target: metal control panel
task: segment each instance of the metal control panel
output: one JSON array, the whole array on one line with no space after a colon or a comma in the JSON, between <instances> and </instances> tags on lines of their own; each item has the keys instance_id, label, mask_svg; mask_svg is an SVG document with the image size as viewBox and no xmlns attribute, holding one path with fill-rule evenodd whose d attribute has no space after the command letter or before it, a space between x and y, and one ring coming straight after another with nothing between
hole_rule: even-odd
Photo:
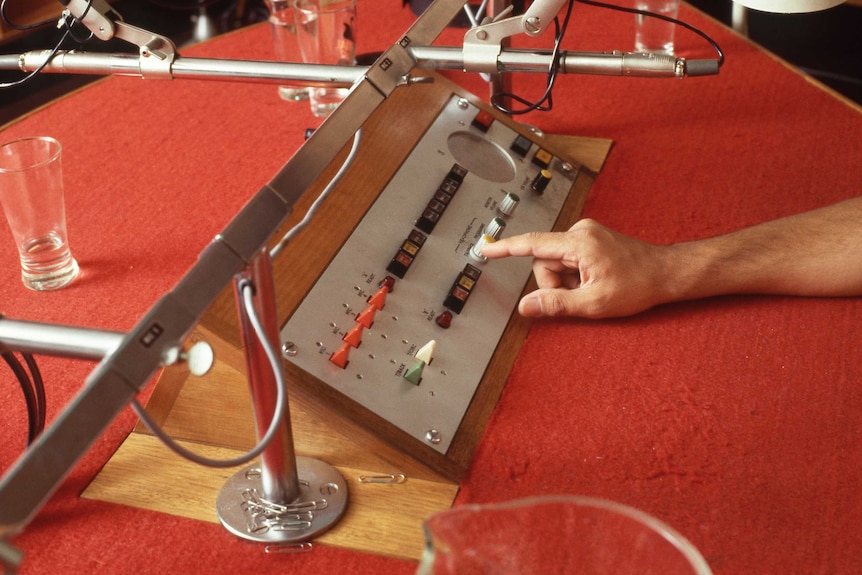
<instances>
[{"instance_id":1,"label":"metal control panel","mask_svg":"<svg viewBox=\"0 0 862 575\"><path fill-rule=\"evenodd\" d=\"M575 169L462 97L452 96L282 329L281 336L287 358L308 373L442 454L446 453L531 274L530 257L483 261L480 245L500 237L552 229L577 174Z\"/></svg>"}]
</instances>

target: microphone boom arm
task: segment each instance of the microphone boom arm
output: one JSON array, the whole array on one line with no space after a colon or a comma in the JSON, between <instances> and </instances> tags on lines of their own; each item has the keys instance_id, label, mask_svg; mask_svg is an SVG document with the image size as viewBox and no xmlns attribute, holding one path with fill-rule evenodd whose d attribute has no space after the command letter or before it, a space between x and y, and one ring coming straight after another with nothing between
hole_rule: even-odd
<instances>
[{"instance_id":1,"label":"microphone boom arm","mask_svg":"<svg viewBox=\"0 0 862 575\"><path fill-rule=\"evenodd\" d=\"M132 54L66 51L60 51L46 64L51 52L47 50L0 56L0 70L17 70L29 72L43 67L41 72L66 74L135 76L147 79L201 79L263 83L293 84L306 87L349 87L368 72L368 68L360 66L334 66L300 63L176 57L167 62ZM559 73L615 76L680 77L718 74L717 60L689 60L668 55L613 51L609 52L588 52L564 51L559 54ZM503 49L495 57L494 72L517 73L546 73L553 57L552 51ZM465 70L469 65L465 51L457 47L413 46L407 49L419 68L434 70ZM406 76L401 83L410 83Z\"/></svg>"}]
</instances>

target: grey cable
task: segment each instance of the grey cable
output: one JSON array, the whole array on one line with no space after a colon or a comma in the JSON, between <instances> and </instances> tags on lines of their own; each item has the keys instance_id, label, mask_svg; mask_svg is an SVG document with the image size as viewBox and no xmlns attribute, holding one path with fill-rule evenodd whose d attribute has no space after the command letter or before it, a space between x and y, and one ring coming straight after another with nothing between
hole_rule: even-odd
<instances>
[{"instance_id":1,"label":"grey cable","mask_svg":"<svg viewBox=\"0 0 862 575\"><path fill-rule=\"evenodd\" d=\"M270 250L270 257L274 259L294 237L301 230L307 225L314 215L323 201L340 181L349 167L351 166L357 154L361 139L361 129L355 133L352 147L346 159L337 172L317 198L312 204L302 220L284 234L281 240Z\"/></svg>"},{"instance_id":2,"label":"grey cable","mask_svg":"<svg viewBox=\"0 0 862 575\"><path fill-rule=\"evenodd\" d=\"M287 394L286 385L280 360L266 335L265 331L255 311L252 298L253 286L249 281L241 286L241 291L246 311L253 329L259 340L270 362L276 379L277 395L273 418L267 431L256 447L244 454L235 458L224 460L218 460L205 457L186 449L174 440L153 420L136 399L131 402L132 408L147 428L170 449L179 455L197 464L209 467L224 468L244 465L260 455L266 448L279 431L279 427L287 409Z\"/></svg>"}]
</instances>

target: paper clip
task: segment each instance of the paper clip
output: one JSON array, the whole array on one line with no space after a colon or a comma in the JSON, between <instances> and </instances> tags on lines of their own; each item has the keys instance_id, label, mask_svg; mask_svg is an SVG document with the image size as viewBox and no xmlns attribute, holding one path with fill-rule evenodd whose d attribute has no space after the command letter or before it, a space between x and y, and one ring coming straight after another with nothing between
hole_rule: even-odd
<instances>
[{"instance_id":1,"label":"paper clip","mask_svg":"<svg viewBox=\"0 0 862 575\"><path fill-rule=\"evenodd\" d=\"M313 546L311 542L301 542L303 543L287 544L269 544L265 546L264 552L268 554L287 553L303 553L312 551Z\"/></svg>"},{"instance_id":2,"label":"paper clip","mask_svg":"<svg viewBox=\"0 0 862 575\"><path fill-rule=\"evenodd\" d=\"M360 475L358 479L360 483L372 483L395 484L400 484L405 482L407 478L404 474L388 474L384 475Z\"/></svg>"}]
</instances>

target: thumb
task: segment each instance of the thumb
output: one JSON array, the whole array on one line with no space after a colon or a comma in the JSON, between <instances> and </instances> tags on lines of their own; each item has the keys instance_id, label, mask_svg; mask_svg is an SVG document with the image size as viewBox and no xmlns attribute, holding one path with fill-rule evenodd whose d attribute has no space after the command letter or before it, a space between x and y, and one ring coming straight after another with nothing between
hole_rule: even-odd
<instances>
[{"instance_id":1,"label":"thumb","mask_svg":"<svg viewBox=\"0 0 862 575\"><path fill-rule=\"evenodd\" d=\"M526 317L545 317L578 316L583 315L580 295L577 289L538 289L524 296L519 303L519 313Z\"/></svg>"}]
</instances>

